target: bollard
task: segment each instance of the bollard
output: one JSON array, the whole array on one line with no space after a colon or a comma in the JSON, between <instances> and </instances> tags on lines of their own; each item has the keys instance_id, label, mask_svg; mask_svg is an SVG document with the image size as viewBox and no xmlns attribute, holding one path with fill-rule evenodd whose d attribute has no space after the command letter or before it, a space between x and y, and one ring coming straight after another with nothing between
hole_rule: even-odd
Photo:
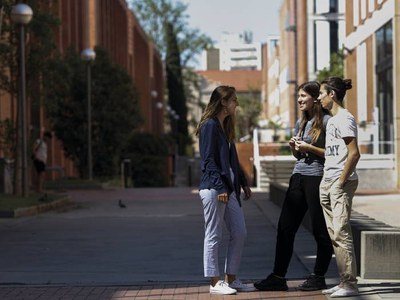
<instances>
[{"instance_id":1,"label":"bollard","mask_svg":"<svg viewBox=\"0 0 400 300\"><path fill-rule=\"evenodd\" d=\"M127 188L129 186L128 181L131 176L131 159L127 158L123 160L122 165L122 174L124 186L124 188Z\"/></svg>"}]
</instances>

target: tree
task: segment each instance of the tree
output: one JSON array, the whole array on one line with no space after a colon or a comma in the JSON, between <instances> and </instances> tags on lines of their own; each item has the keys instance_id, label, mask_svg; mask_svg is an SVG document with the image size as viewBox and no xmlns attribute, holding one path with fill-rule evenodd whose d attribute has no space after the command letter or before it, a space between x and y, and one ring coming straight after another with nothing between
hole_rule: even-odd
<instances>
[{"instance_id":1,"label":"tree","mask_svg":"<svg viewBox=\"0 0 400 300\"><path fill-rule=\"evenodd\" d=\"M252 135L253 131L258 125L258 119L260 114L262 110L262 105L255 92L251 92L250 94L246 95L238 95L238 101L240 105L237 109L236 116L236 125L237 123L236 131L238 137L244 137L248 135Z\"/></svg>"},{"instance_id":2,"label":"tree","mask_svg":"<svg viewBox=\"0 0 400 300\"><path fill-rule=\"evenodd\" d=\"M179 117L178 126L179 138L178 136L180 154L184 153L185 145L189 145L192 142L188 135L187 108L187 103L196 99L192 94L192 88L198 81L197 75L192 69L188 67L189 62L194 61L196 57L204 49L208 48L212 43L211 39L205 35L200 33L199 29L191 29L188 24L188 17L185 13L187 6L179 1L163 0L131 0L130 3L141 24L149 36L153 41L159 50L161 55L166 61L167 84L169 105L176 111Z\"/></svg>"},{"instance_id":3,"label":"tree","mask_svg":"<svg viewBox=\"0 0 400 300\"><path fill-rule=\"evenodd\" d=\"M169 101L172 109L175 110L179 117L179 120L170 120L177 123L174 134L176 135L178 146L179 154L185 154L185 145L189 143L186 100L183 83L180 59L180 54L175 34L174 33L172 24L168 23L165 26L167 43L166 64L166 70L168 94Z\"/></svg>"},{"instance_id":4,"label":"tree","mask_svg":"<svg viewBox=\"0 0 400 300\"><path fill-rule=\"evenodd\" d=\"M212 44L211 38L201 33L199 29L190 28L188 22L188 16L185 12L188 6L179 1L163 0L130 0L129 3L139 20L141 25L144 29L152 41L154 42L162 57L165 58L167 50L167 44L165 38L165 24L173 24L175 33L177 37L178 47L180 50L181 62L183 67L187 67L189 62L195 60L197 55Z\"/></svg>"},{"instance_id":5,"label":"tree","mask_svg":"<svg viewBox=\"0 0 400 300\"><path fill-rule=\"evenodd\" d=\"M329 68L325 68L317 72L316 77L317 75L317 80L320 82L327 78L331 76L335 76L342 77L344 76L344 73L343 50L341 50L337 53L333 53L330 58L330 63Z\"/></svg>"},{"instance_id":6,"label":"tree","mask_svg":"<svg viewBox=\"0 0 400 300\"><path fill-rule=\"evenodd\" d=\"M106 51L100 48L96 48L96 58L92 66L92 133L93 169L95 176L102 177L115 175L118 167L121 152L133 131L142 121L139 109L138 96L130 77L122 68L112 63ZM65 154L76 162L80 175L84 175L87 169L87 88L85 63L73 49L69 49L67 55L64 59L60 58L52 60L53 73L46 78L47 86L55 87L46 90L46 102L50 119L56 135L62 142Z\"/></svg>"},{"instance_id":7,"label":"tree","mask_svg":"<svg viewBox=\"0 0 400 300\"><path fill-rule=\"evenodd\" d=\"M27 98L32 105L27 108L27 112L31 112L31 117L33 128L37 125L33 122L40 120L35 114L42 102L41 93L43 74L47 73L49 60L56 51L53 32L59 21L57 17L48 12L47 8L50 7L51 0L47 0L37 1L31 0L26 2L31 7L34 12L32 20L26 27L26 76ZM1 3L0 20L0 59L0 89L9 93L12 102L16 102L18 77L17 67L19 62L19 47L17 47L19 40L19 35L16 29L16 25L11 20L11 13L12 7L17 1L5 0ZM14 174L15 190L16 195L21 193L21 184L22 176L21 172L22 154L22 148L18 145L14 148L16 151L13 156L16 160L16 166ZM11 120L9 126L17 129L17 141L21 142L19 138L22 132L22 128L18 128ZM22 108L17 106L18 111ZM17 113L18 117L21 115Z\"/></svg>"}]
</instances>

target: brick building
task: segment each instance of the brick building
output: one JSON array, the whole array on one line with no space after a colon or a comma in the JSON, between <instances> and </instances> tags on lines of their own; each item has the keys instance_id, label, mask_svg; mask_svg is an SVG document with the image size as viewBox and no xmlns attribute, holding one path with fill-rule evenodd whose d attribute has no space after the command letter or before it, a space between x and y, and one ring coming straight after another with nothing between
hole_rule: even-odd
<instances>
[{"instance_id":1,"label":"brick building","mask_svg":"<svg viewBox=\"0 0 400 300\"><path fill-rule=\"evenodd\" d=\"M122 67L131 75L133 82L139 93L140 105L144 120L142 131L157 133L163 133L163 124L159 120L163 118L163 109L157 106L157 102L163 102L164 94L163 62L158 52L143 30L134 14L128 7L125 0L61 0L50 3L48 9L59 17L61 24L54 33L58 49L61 54L65 53L66 49L73 46L79 54L83 49L99 46L106 49L109 53L112 61ZM48 166L58 166L65 170L65 176L76 176L77 174L72 161L65 158L60 142L53 138L49 149ZM43 132L49 129L44 108L32 109L28 98L28 128L36 128ZM11 118L15 120L16 112L16 102L8 93L0 90L0 120ZM60 175L54 172L48 174L49 179L56 179Z\"/></svg>"}]
</instances>

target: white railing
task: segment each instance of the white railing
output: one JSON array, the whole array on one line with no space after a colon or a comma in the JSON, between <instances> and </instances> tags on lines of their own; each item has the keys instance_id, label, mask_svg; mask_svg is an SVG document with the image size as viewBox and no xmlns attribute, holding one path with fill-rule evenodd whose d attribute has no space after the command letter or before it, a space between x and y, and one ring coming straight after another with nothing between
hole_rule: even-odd
<instances>
[{"instance_id":1,"label":"white railing","mask_svg":"<svg viewBox=\"0 0 400 300\"><path fill-rule=\"evenodd\" d=\"M396 166L395 154L392 153L388 154L379 154L379 146L386 144L392 144L391 149L393 149L393 143L387 142L378 141L375 139L371 141L372 143L372 154L362 154L360 160L357 165L357 170L366 170L389 169L394 170ZM291 155L276 155L260 156L259 149L259 140L258 138L259 134L258 129L255 129L253 133L254 164L255 168L255 172L257 188L261 188L262 162L274 162L273 167L278 169L280 165L275 162L292 162L296 159ZM361 145L369 143L364 141L360 143Z\"/></svg>"}]
</instances>

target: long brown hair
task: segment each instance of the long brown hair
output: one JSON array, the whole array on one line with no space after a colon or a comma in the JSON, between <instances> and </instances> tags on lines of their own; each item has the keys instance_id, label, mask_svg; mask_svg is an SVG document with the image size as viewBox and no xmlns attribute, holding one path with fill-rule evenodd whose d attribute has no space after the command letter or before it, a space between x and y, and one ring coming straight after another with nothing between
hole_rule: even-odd
<instances>
[{"instance_id":1,"label":"long brown hair","mask_svg":"<svg viewBox=\"0 0 400 300\"><path fill-rule=\"evenodd\" d=\"M214 89L211 95L210 99L198 125L195 132L196 136L199 136L201 128L206 121L217 116L224 108L222 104L222 100L228 100L235 95L236 91L234 87L230 86L221 85ZM235 120L234 115L229 115L224 119L223 128L229 142L233 142L235 137Z\"/></svg>"},{"instance_id":2,"label":"long brown hair","mask_svg":"<svg viewBox=\"0 0 400 300\"><path fill-rule=\"evenodd\" d=\"M302 90L308 94L313 98L313 115L314 121L311 128L309 133L311 137L311 143L315 143L323 130L323 119L325 114L331 114L328 110L324 109L320 103L317 99L319 95L320 88L320 84L316 81L310 81L302 84L298 87L298 91ZM307 111L304 111L300 120L299 133L305 130L306 124L311 117Z\"/></svg>"}]
</instances>

